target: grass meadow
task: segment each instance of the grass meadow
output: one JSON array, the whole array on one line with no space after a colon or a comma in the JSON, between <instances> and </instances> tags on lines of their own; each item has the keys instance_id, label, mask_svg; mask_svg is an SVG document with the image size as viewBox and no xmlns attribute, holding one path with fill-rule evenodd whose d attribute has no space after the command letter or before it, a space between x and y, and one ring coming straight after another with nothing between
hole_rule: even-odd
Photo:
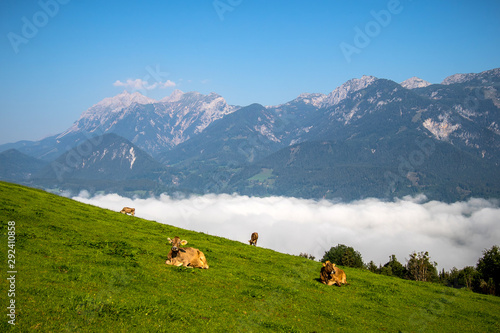
<instances>
[{"instance_id":1,"label":"grass meadow","mask_svg":"<svg viewBox=\"0 0 500 333\"><path fill-rule=\"evenodd\" d=\"M500 332L500 298L446 287L436 284L411 281L374 274L364 269L344 268L349 285L341 287L327 286L319 282L320 262L280 253L219 237L178 228L87 205L36 189L0 182L0 202L1 232L0 251L2 266L0 285L1 301L0 332L7 332L167 332L173 330L184 332L356 332L378 331L399 332ZM188 246L199 248L207 258L210 268L205 270L166 266L165 262L168 251L167 238L177 236L189 241ZM11 288L7 266L9 221L15 221L15 296L9 297ZM15 301L15 325L9 324L8 309L11 300Z\"/></svg>"}]
</instances>

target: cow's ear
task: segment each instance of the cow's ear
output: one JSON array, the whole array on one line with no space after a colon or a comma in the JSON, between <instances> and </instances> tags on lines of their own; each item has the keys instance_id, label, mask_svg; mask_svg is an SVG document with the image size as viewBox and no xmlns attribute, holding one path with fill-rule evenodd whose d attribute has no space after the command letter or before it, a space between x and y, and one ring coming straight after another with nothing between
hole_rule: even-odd
<instances>
[{"instance_id":1,"label":"cow's ear","mask_svg":"<svg viewBox=\"0 0 500 333\"><path fill-rule=\"evenodd\" d=\"M168 238L168 241L171 245L172 243L173 242L171 238Z\"/></svg>"},{"instance_id":2,"label":"cow's ear","mask_svg":"<svg viewBox=\"0 0 500 333\"><path fill-rule=\"evenodd\" d=\"M182 240L181 243L181 245L186 245L188 242L186 240Z\"/></svg>"},{"instance_id":3,"label":"cow's ear","mask_svg":"<svg viewBox=\"0 0 500 333\"><path fill-rule=\"evenodd\" d=\"M323 263L322 266L325 267L326 265L326 263Z\"/></svg>"}]
</instances>

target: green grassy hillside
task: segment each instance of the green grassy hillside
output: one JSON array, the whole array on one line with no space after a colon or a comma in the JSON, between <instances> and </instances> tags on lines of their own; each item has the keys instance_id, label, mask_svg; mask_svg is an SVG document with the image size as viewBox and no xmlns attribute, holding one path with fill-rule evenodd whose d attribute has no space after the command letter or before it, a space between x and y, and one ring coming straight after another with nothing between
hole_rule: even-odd
<instances>
[{"instance_id":1,"label":"green grassy hillside","mask_svg":"<svg viewBox=\"0 0 500 333\"><path fill-rule=\"evenodd\" d=\"M2 269L0 283L1 302L0 331L83 332L166 332L174 329L181 332L308 332L369 331L500 332L500 298L453 289L434 284L409 281L374 274L365 270L344 268L350 285L342 287L325 286L318 281L321 263L217 237L185 230L90 206L41 191L6 183L0 183L1 251ZM178 236L204 252L210 265L208 270L180 268L165 265L168 237ZM8 221L16 221L15 266L16 272L15 297L8 296ZM15 327L8 323L8 307L10 299L15 299L16 310Z\"/></svg>"}]
</instances>

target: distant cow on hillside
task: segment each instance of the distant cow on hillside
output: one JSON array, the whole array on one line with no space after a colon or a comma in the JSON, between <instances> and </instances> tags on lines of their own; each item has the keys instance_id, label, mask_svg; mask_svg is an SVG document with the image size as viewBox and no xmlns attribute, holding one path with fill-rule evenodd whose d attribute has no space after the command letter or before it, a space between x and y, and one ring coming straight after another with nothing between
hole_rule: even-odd
<instances>
[{"instance_id":1,"label":"distant cow on hillside","mask_svg":"<svg viewBox=\"0 0 500 333\"><path fill-rule=\"evenodd\" d=\"M135 216L135 208L124 207L120 212L120 213L129 214L133 216Z\"/></svg>"},{"instance_id":2,"label":"distant cow on hillside","mask_svg":"<svg viewBox=\"0 0 500 333\"><path fill-rule=\"evenodd\" d=\"M345 272L329 261L326 261L321 269L320 279L323 284L330 285L335 285L340 286L343 284L347 284Z\"/></svg>"},{"instance_id":3,"label":"distant cow on hillside","mask_svg":"<svg viewBox=\"0 0 500 333\"><path fill-rule=\"evenodd\" d=\"M208 269L209 267L206 259L203 253L199 250L191 247L186 248L182 248L179 246L188 244L186 240L182 240L177 236L173 239L168 238L169 243L172 244L171 250L168 254L166 262L167 265L180 266L184 266L190 268L199 268Z\"/></svg>"},{"instance_id":4,"label":"distant cow on hillside","mask_svg":"<svg viewBox=\"0 0 500 333\"><path fill-rule=\"evenodd\" d=\"M252 245L256 246L258 238L258 234L257 232L253 232L251 235L251 240L249 240L250 245Z\"/></svg>"}]
</instances>

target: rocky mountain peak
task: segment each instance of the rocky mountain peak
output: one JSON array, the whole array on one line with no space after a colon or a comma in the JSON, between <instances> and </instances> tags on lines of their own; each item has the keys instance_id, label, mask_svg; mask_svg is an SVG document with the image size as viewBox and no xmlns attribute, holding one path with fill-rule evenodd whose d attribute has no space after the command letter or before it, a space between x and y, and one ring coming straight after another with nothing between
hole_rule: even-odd
<instances>
[{"instance_id":1,"label":"rocky mountain peak","mask_svg":"<svg viewBox=\"0 0 500 333\"><path fill-rule=\"evenodd\" d=\"M306 104L311 104L317 107L320 107L324 101L327 96L327 95L319 93L302 93L294 100L296 101L300 101Z\"/></svg>"},{"instance_id":2,"label":"rocky mountain peak","mask_svg":"<svg viewBox=\"0 0 500 333\"><path fill-rule=\"evenodd\" d=\"M447 85L466 82L470 80L475 78L478 74L473 73L467 74L466 74L458 73L460 74L456 74L446 77L440 84Z\"/></svg>"},{"instance_id":3,"label":"rocky mountain peak","mask_svg":"<svg viewBox=\"0 0 500 333\"><path fill-rule=\"evenodd\" d=\"M479 80L483 83L492 82L498 82L500 79L500 68L497 68L485 71L479 73L455 74L447 77L443 80L441 84L446 85L469 82L475 80Z\"/></svg>"},{"instance_id":4,"label":"rocky mountain peak","mask_svg":"<svg viewBox=\"0 0 500 333\"><path fill-rule=\"evenodd\" d=\"M91 118L100 117L108 113L116 113L121 111L126 108L135 103L143 105L156 103L156 100L150 98L145 96L138 92L130 93L126 90L121 93L113 97L105 98L82 113L81 118Z\"/></svg>"},{"instance_id":5,"label":"rocky mountain peak","mask_svg":"<svg viewBox=\"0 0 500 333\"><path fill-rule=\"evenodd\" d=\"M184 92L178 89L176 89L168 96L160 100L160 102L176 102L180 100L184 94Z\"/></svg>"},{"instance_id":6,"label":"rocky mountain peak","mask_svg":"<svg viewBox=\"0 0 500 333\"><path fill-rule=\"evenodd\" d=\"M327 95L324 101L324 106L332 106L337 104L349 97L349 95L355 92L367 87L377 80L377 78L373 76L368 76L364 75L359 79L355 78L348 81L343 84Z\"/></svg>"},{"instance_id":7,"label":"rocky mountain peak","mask_svg":"<svg viewBox=\"0 0 500 333\"><path fill-rule=\"evenodd\" d=\"M400 83L401 86L408 89L422 88L431 85L431 83L417 77L412 77Z\"/></svg>"},{"instance_id":8,"label":"rocky mountain peak","mask_svg":"<svg viewBox=\"0 0 500 333\"><path fill-rule=\"evenodd\" d=\"M151 104L156 102L156 100L150 98L145 96L138 92L130 93L126 90L121 93L113 97L106 98L94 105L94 107L98 106L111 108L115 110L127 107L134 103L143 104Z\"/></svg>"}]
</instances>

